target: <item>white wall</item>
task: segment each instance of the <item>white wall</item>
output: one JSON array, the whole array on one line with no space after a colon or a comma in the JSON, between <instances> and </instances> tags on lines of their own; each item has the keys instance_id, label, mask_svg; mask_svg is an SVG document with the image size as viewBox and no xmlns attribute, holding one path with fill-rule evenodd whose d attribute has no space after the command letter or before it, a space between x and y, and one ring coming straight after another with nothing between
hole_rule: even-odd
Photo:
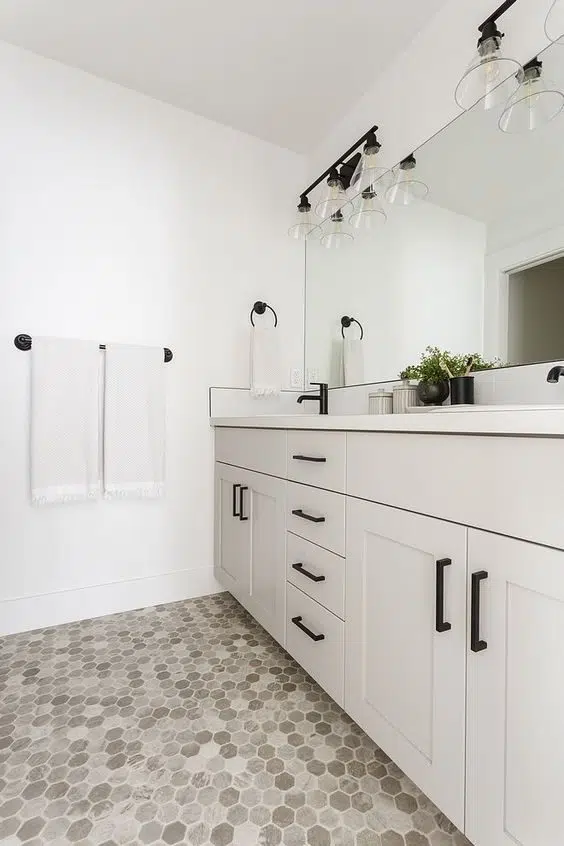
<instances>
[{"instance_id":1,"label":"white wall","mask_svg":"<svg viewBox=\"0 0 564 846\"><path fill-rule=\"evenodd\" d=\"M0 367L2 478L0 494L0 633L179 599L216 590L212 574L212 433L208 425L208 385L248 385L248 318L254 299L267 299L278 311L288 377L291 366L302 367L303 249L286 237L288 211L282 196L293 196L304 180L302 159L297 155L8 45L0 44L0 240ZM107 503L32 508L29 502L29 355L15 349L12 338L20 332L170 346L175 358L166 368L168 403L167 497L164 503Z\"/></svg>"},{"instance_id":2,"label":"white wall","mask_svg":"<svg viewBox=\"0 0 564 846\"><path fill-rule=\"evenodd\" d=\"M564 333L562 329L562 316L564 312L564 259L561 258L511 275L509 281L509 337L508 341L509 359L512 364L554 360L562 357L564 353Z\"/></svg>"},{"instance_id":3,"label":"white wall","mask_svg":"<svg viewBox=\"0 0 564 846\"><path fill-rule=\"evenodd\" d=\"M365 381L395 379L405 366L417 362L425 347L430 344L458 352L480 351L482 347L484 264L486 229L482 223L426 202L405 208L387 207L388 220L378 231L359 238L350 248L339 251L328 250L317 244L308 244L307 263L307 281L306 358L308 369L316 367L322 380L338 385L344 383L336 379L334 351L341 348L341 315L353 316L361 322L365 332L364 341ZM354 325L346 331L347 336L358 337L358 328Z\"/></svg>"}]
</instances>

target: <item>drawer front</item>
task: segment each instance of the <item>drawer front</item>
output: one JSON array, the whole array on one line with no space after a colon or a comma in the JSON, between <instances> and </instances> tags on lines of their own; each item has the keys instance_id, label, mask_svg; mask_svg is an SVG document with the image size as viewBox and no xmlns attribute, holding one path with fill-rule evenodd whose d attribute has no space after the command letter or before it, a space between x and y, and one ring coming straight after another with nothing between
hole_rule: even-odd
<instances>
[{"instance_id":1,"label":"drawer front","mask_svg":"<svg viewBox=\"0 0 564 846\"><path fill-rule=\"evenodd\" d=\"M314 599L337 616L344 620L345 596L345 560L339 556L293 534L287 532L287 580Z\"/></svg>"},{"instance_id":2,"label":"drawer front","mask_svg":"<svg viewBox=\"0 0 564 846\"><path fill-rule=\"evenodd\" d=\"M340 492L345 492L346 460L346 434L342 432L289 431L287 443L288 451L287 460L288 476L290 480Z\"/></svg>"},{"instance_id":3,"label":"drawer front","mask_svg":"<svg viewBox=\"0 0 564 846\"><path fill-rule=\"evenodd\" d=\"M286 432L282 430L222 428L217 427L215 437L215 460L221 462L282 478L286 478Z\"/></svg>"},{"instance_id":4,"label":"drawer front","mask_svg":"<svg viewBox=\"0 0 564 846\"><path fill-rule=\"evenodd\" d=\"M345 553L345 499L343 495L295 483L289 483L287 493L287 529L295 534L344 557Z\"/></svg>"},{"instance_id":5,"label":"drawer front","mask_svg":"<svg viewBox=\"0 0 564 846\"><path fill-rule=\"evenodd\" d=\"M347 437L347 493L352 496L401 508L524 540L564 549L564 521L562 517L562 482L564 462L564 438L388 433L350 433Z\"/></svg>"},{"instance_id":6,"label":"drawer front","mask_svg":"<svg viewBox=\"0 0 564 846\"><path fill-rule=\"evenodd\" d=\"M295 659L342 708L344 703L344 623L327 610L292 585L287 583L287 630L286 649Z\"/></svg>"}]
</instances>

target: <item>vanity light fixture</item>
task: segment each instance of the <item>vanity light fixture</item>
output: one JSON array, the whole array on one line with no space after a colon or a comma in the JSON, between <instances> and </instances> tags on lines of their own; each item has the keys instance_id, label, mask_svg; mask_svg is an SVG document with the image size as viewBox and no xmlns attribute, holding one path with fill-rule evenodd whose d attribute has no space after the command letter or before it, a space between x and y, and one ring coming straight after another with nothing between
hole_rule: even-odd
<instances>
[{"instance_id":1,"label":"vanity light fixture","mask_svg":"<svg viewBox=\"0 0 564 846\"><path fill-rule=\"evenodd\" d=\"M373 126L334 163L300 194L297 220L288 231L290 237L300 240L311 240L321 237L324 246L341 246L345 243L352 242L354 238L348 227L347 219L356 211L347 195L347 190L351 184L351 180L359 168L362 154L356 152L361 145L365 144L368 148L367 153L374 144L377 127ZM315 207L316 215L326 221L325 225L312 218L311 204L307 196L327 179L327 191L325 196ZM375 143L380 150L379 142Z\"/></svg>"},{"instance_id":2,"label":"vanity light fixture","mask_svg":"<svg viewBox=\"0 0 564 846\"><path fill-rule=\"evenodd\" d=\"M316 220L314 220L309 201L306 196L301 196L297 209L298 212L295 224L288 229L288 233L293 239L301 240L312 239L320 236L320 228Z\"/></svg>"},{"instance_id":3,"label":"vanity light fixture","mask_svg":"<svg viewBox=\"0 0 564 846\"><path fill-rule=\"evenodd\" d=\"M545 33L548 39L552 42L564 45L564 0L554 0L545 20Z\"/></svg>"},{"instance_id":4,"label":"vanity light fixture","mask_svg":"<svg viewBox=\"0 0 564 846\"><path fill-rule=\"evenodd\" d=\"M329 218L341 209L347 202L347 197L344 182L336 167L333 167L330 173L327 182L327 189L325 197L317 205L315 211L318 216L324 220Z\"/></svg>"},{"instance_id":5,"label":"vanity light fixture","mask_svg":"<svg viewBox=\"0 0 564 846\"><path fill-rule=\"evenodd\" d=\"M521 133L534 130L548 123L556 117L564 107L564 94L556 85L544 79L542 69L543 63L536 57L522 68L518 75L519 86L517 90L509 99L499 120L499 127L503 132L512 133Z\"/></svg>"},{"instance_id":6,"label":"vanity light fixture","mask_svg":"<svg viewBox=\"0 0 564 846\"><path fill-rule=\"evenodd\" d=\"M373 187L362 190L362 192L356 200L354 206L355 209L349 218L349 223L356 231L372 231L386 222L387 216Z\"/></svg>"},{"instance_id":7,"label":"vanity light fixture","mask_svg":"<svg viewBox=\"0 0 564 846\"><path fill-rule=\"evenodd\" d=\"M325 230L320 242L324 247L332 249L341 249L352 244L354 240L354 235L350 232L349 227L344 218L342 211L340 209L331 215L330 220L324 225L323 229Z\"/></svg>"},{"instance_id":8,"label":"vanity light fixture","mask_svg":"<svg viewBox=\"0 0 564 846\"><path fill-rule=\"evenodd\" d=\"M497 27L497 20L518 0L507 0L479 26L480 35L477 45L477 52L455 89L455 100L460 107L467 111L480 101L485 111L505 102L519 84L515 76L523 69L517 60L504 56L501 49L501 42L504 35Z\"/></svg>"},{"instance_id":9,"label":"vanity light fixture","mask_svg":"<svg viewBox=\"0 0 564 846\"><path fill-rule=\"evenodd\" d=\"M387 190L385 196L388 203L394 205L402 205L407 206L418 200L422 200L427 196L429 189L425 183L418 179L415 172L416 168L416 157L412 154L403 160L395 170L394 175L393 182Z\"/></svg>"},{"instance_id":10,"label":"vanity light fixture","mask_svg":"<svg viewBox=\"0 0 564 846\"><path fill-rule=\"evenodd\" d=\"M373 190L375 185L389 172L388 168L384 167L379 164L378 156L381 146L377 139L375 130L369 133L362 153L350 181L351 189L360 193L366 190Z\"/></svg>"}]
</instances>

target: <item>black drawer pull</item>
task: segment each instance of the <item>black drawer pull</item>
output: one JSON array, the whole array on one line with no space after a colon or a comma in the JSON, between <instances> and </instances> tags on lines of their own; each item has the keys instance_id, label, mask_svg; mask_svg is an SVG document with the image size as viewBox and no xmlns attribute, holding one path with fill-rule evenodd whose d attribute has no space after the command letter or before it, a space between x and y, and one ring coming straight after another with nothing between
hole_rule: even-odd
<instances>
[{"instance_id":1,"label":"black drawer pull","mask_svg":"<svg viewBox=\"0 0 564 846\"><path fill-rule=\"evenodd\" d=\"M324 582L326 578L324 575L315 575L305 569L302 563L294 563L292 566L293 569L299 572L306 577L316 583Z\"/></svg>"},{"instance_id":2,"label":"black drawer pull","mask_svg":"<svg viewBox=\"0 0 564 846\"><path fill-rule=\"evenodd\" d=\"M324 457L315 457L303 455L292 455L293 460L309 462L316 463L326 463L327 459Z\"/></svg>"},{"instance_id":3,"label":"black drawer pull","mask_svg":"<svg viewBox=\"0 0 564 846\"><path fill-rule=\"evenodd\" d=\"M237 509L238 490L240 489L241 485L239 484L233 484L232 499L232 517L236 518L240 517L240 513Z\"/></svg>"},{"instance_id":4,"label":"black drawer pull","mask_svg":"<svg viewBox=\"0 0 564 846\"><path fill-rule=\"evenodd\" d=\"M292 623L296 626L315 642L319 642L325 640L325 635L321 634L316 634L313 632L302 623L302 616L292 617Z\"/></svg>"},{"instance_id":5,"label":"black drawer pull","mask_svg":"<svg viewBox=\"0 0 564 846\"><path fill-rule=\"evenodd\" d=\"M317 523L317 524L326 522L326 517L317 517L310 515L306 513L301 509L295 509L291 511L293 515L310 522Z\"/></svg>"},{"instance_id":6,"label":"black drawer pull","mask_svg":"<svg viewBox=\"0 0 564 846\"><path fill-rule=\"evenodd\" d=\"M486 640L480 640L480 582L488 578L488 571L479 571L472 574L471 589L471 650L476 653L486 650L488 645Z\"/></svg>"},{"instance_id":7,"label":"black drawer pull","mask_svg":"<svg viewBox=\"0 0 564 846\"><path fill-rule=\"evenodd\" d=\"M248 521L248 516L244 516L244 492L248 491L248 486L240 486L239 515L239 521Z\"/></svg>"},{"instance_id":8,"label":"black drawer pull","mask_svg":"<svg viewBox=\"0 0 564 846\"><path fill-rule=\"evenodd\" d=\"M436 560L436 631L440 633L448 631L452 628L451 623L445 621L444 616L444 569L452 564L452 560L448 558Z\"/></svg>"}]
</instances>

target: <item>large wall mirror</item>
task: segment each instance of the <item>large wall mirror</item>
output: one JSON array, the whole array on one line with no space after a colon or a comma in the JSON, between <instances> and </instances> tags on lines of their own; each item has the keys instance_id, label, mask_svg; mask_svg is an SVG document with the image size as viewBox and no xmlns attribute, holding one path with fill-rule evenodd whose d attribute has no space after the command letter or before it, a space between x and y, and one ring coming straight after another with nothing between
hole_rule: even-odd
<instances>
[{"instance_id":1,"label":"large wall mirror","mask_svg":"<svg viewBox=\"0 0 564 846\"><path fill-rule=\"evenodd\" d=\"M309 379L328 381L332 386L396 379L405 366L416 362L427 344L460 353L478 352L512 365L564 358L564 111L533 131L501 132L502 108L485 111L480 104L464 113L415 152L417 178L429 187L426 198L405 206L386 202L386 177L378 190L386 217L376 231L361 233L344 249L327 249L317 242L307 243L306 308L306 366ZM543 80L557 93L541 105L559 110L564 104L564 48L555 44L540 54ZM345 379L343 364L343 338L359 338L361 329L355 321L346 329L340 324L343 316L355 318L363 328L362 361Z\"/></svg>"}]
</instances>

